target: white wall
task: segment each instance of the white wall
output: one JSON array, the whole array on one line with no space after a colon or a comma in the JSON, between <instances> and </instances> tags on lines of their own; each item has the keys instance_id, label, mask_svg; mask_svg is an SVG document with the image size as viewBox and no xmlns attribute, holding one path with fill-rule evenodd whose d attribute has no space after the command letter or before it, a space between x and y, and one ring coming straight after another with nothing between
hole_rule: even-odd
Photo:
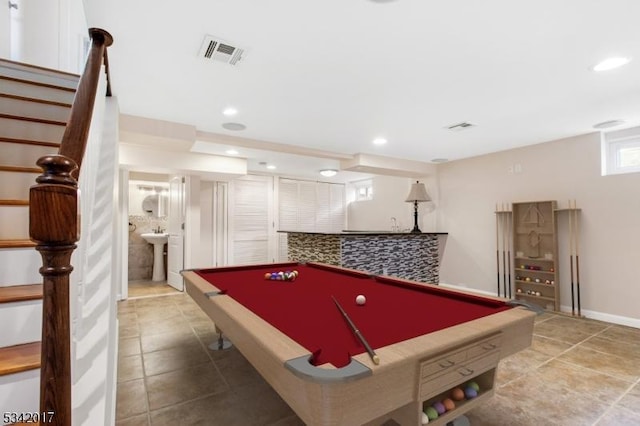
<instances>
[{"instance_id":1,"label":"white wall","mask_svg":"<svg viewBox=\"0 0 640 426\"><path fill-rule=\"evenodd\" d=\"M43 1L11 0L18 5L18 10L12 9L11 14L10 42L11 46L10 56L12 60L65 71L80 74L84 67L84 46L83 41L89 38L82 0L51 0Z\"/></svg>"},{"instance_id":2,"label":"white wall","mask_svg":"<svg viewBox=\"0 0 640 426\"><path fill-rule=\"evenodd\" d=\"M347 230L362 230L391 231L392 222L390 218L395 217L401 230L411 230L414 225L414 213L413 204L404 202L410 191L411 184L418 180L426 185L427 191L434 201L432 202L419 204L419 228L424 232L433 232L438 231L435 211L438 201L439 194L436 177L425 177L416 179L403 177L377 176L372 178L373 192L373 200L367 200L350 202L347 207Z\"/></svg>"},{"instance_id":3,"label":"white wall","mask_svg":"<svg viewBox=\"0 0 640 426\"><path fill-rule=\"evenodd\" d=\"M560 208L567 208L569 198L576 201L581 213L579 245L582 313L589 317L640 327L640 311L636 302L640 299L640 289L637 285L637 264L640 257L640 173L601 177L600 136L595 133L438 165L437 176L418 179L425 184L434 204L420 204L419 226L423 232L436 231L446 232L440 275L441 283L462 286L492 294L496 293L495 229L496 225L494 212L497 205L506 207L513 202L557 200ZM374 200L355 202L348 205L348 228L359 230L390 230L390 217L396 217L404 229L413 224L412 208L404 201L413 180L405 178L375 177L374 182ZM571 311L568 236L568 221L565 213L558 216L560 286L563 309Z\"/></svg>"},{"instance_id":4,"label":"white wall","mask_svg":"<svg viewBox=\"0 0 640 426\"><path fill-rule=\"evenodd\" d=\"M569 199L577 201L577 206L582 209L579 246L580 264L581 298L583 313L606 320L640 326L640 313L637 302L640 298L640 289L637 285L637 264L640 257L640 173L601 177L600 156L600 137L596 133L444 164L439 167L438 176L441 199L437 212L440 227L449 233L446 244L440 276L443 283L467 286L484 291L495 293L496 281L495 248L495 204L542 200L557 200L561 208L567 207ZM559 219L559 265L561 293L561 303L566 309L571 307L567 226L567 218L562 215Z\"/></svg>"}]
</instances>

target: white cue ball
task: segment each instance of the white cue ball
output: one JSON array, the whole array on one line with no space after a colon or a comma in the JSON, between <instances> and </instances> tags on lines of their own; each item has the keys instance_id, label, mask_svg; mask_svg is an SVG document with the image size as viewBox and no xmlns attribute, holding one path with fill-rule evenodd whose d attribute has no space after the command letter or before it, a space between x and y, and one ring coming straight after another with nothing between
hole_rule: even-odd
<instances>
[{"instance_id":1,"label":"white cue ball","mask_svg":"<svg viewBox=\"0 0 640 426\"><path fill-rule=\"evenodd\" d=\"M356 298L356 303L359 305L364 305L366 303L366 299L364 295L358 295Z\"/></svg>"},{"instance_id":2,"label":"white cue ball","mask_svg":"<svg viewBox=\"0 0 640 426\"><path fill-rule=\"evenodd\" d=\"M424 425L428 424L429 423L429 419L427 415L423 412L422 414L421 412L421 424Z\"/></svg>"}]
</instances>

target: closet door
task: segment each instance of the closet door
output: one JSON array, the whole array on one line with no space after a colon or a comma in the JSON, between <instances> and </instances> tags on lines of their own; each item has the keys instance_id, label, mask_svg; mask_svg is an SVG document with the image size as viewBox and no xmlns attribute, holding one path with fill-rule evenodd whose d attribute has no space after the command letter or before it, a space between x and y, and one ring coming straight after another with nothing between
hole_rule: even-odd
<instances>
[{"instance_id":1,"label":"closet door","mask_svg":"<svg viewBox=\"0 0 640 426\"><path fill-rule=\"evenodd\" d=\"M273 210L273 178L269 176L258 176L248 175L231 182L229 202L229 225L230 231L229 258L230 264L252 264L273 262L275 255L274 251Z\"/></svg>"}]
</instances>

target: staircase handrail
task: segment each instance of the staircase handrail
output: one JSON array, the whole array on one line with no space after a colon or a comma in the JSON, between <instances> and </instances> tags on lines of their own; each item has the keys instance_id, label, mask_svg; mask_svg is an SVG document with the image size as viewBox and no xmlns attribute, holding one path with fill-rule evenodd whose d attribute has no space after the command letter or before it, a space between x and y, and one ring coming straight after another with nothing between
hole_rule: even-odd
<instances>
[{"instance_id":1,"label":"staircase handrail","mask_svg":"<svg viewBox=\"0 0 640 426\"><path fill-rule=\"evenodd\" d=\"M42 157L37 162L44 172L36 180L37 184L30 188L29 233L42 257L43 265L40 269L43 280L43 300L40 396L40 414L47 417L47 422L53 426L70 426L72 422L71 395L71 339L69 285L71 270L71 256L79 239L79 198L77 181L88 138L101 69L104 63L107 74L107 96L111 95L106 48L113 43L112 35L102 29L92 28L88 31L92 41L84 71L80 79L58 154Z\"/></svg>"}]
</instances>

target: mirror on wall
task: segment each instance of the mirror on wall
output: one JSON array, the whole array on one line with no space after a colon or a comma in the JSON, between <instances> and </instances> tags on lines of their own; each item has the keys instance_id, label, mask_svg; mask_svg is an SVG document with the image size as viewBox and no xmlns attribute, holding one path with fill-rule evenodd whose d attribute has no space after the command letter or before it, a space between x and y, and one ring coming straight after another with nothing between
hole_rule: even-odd
<instances>
[{"instance_id":1,"label":"mirror on wall","mask_svg":"<svg viewBox=\"0 0 640 426\"><path fill-rule=\"evenodd\" d=\"M162 193L158 193L154 194L148 195L142 200L142 208L144 213L152 217L157 217L157 218L166 216L167 206L166 206L168 199L167 195Z\"/></svg>"},{"instance_id":2,"label":"mirror on wall","mask_svg":"<svg viewBox=\"0 0 640 426\"><path fill-rule=\"evenodd\" d=\"M166 216L168 212L168 183L132 181L130 181L129 196L129 215L147 216L155 218L161 218Z\"/></svg>"}]
</instances>

